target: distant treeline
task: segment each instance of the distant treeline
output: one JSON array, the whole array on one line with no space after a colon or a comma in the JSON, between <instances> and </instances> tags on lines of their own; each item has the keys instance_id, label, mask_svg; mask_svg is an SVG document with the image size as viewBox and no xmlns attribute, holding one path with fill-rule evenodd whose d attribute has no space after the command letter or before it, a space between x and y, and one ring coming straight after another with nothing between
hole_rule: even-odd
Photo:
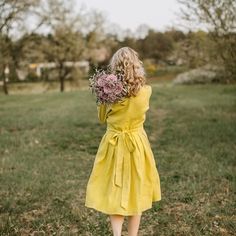
<instances>
[{"instance_id":1,"label":"distant treeline","mask_svg":"<svg viewBox=\"0 0 236 236\"><path fill-rule=\"evenodd\" d=\"M225 76L235 80L236 76L236 52L235 13L236 7L235 1L229 1L225 4L216 6L210 1L204 1L202 6L198 5L195 0L191 0L194 4L189 4L189 1L179 1L185 6L187 10L198 10L199 21L210 26L207 31L183 31L173 28L162 32L146 27L140 27L139 38L137 35L127 34L120 38L120 28L110 31L106 29L105 18L100 12L80 9L80 11L76 11L73 6L73 1L51 0L44 1L38 0L12 1L8 0L1 0L0 9L1 13L0 20L0 76L4 79L4 71L6 67L10 68L10 81L14 81L18 80L26 74L28 80L35 80L50 79L47 72L50 69L43 69L39 79L35 70L30 70L33 63L37 71L37 63L52 63L57 66L53 70L56 78L60 80L61 84L61 90L64 90L63 84L65 79L77 79L84 76L84 72L78 67L71 68L65 65L72 62L79 62L84 61L89 62L91 69L107 64L112 54L119 48L125 46L130 46L139 52L140 56L151 71L152 65L183 65L189 68L194 68L209 64L219 65L225 72ZM30 21L34 21L34 27L28 27ZM191 21L190 17L187 20Z\"/></svg>"}]
</instances>

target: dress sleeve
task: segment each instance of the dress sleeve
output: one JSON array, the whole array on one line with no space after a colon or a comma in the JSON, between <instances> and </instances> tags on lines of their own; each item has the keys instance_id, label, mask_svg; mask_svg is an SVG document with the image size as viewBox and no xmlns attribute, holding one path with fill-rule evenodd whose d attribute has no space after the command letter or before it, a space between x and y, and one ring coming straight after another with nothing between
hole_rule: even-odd
<instances>
[{"instance_id":1,"label":"dress sleeve","mask_svg":"<svg viewBox=\"0 0 236 236\"><path fill-rule=\"evenodd\" d=\"M100 104L102 105L98 105L97 108L98 114L98 118L100 122L101 124L102 122L102 124L106 122L106 105L104 104Z\"/></svg>"},{"instance_id":2,"label":"dress sleeve","mask_svg":"<svg viewBox=\"0 0 236 236\"><path fill-rule=\"evenodd\" d=\"M149 84L148 86L147 89L148 87L147 98L147 111L150 107L150 103L149 105L150 101L150 98L152 94L152 88Z\"/></svg>"},{"instance_id":3,"label":"dress sleeve","mask_svg":"<svg viewBox=\"0 0 236 236\"><path fill-rule=\"evenodd\" d=\"M149 90L149 99L151 96L152 92L152 88L149 84L148 92Z\"/></svg>"}]
</instances>

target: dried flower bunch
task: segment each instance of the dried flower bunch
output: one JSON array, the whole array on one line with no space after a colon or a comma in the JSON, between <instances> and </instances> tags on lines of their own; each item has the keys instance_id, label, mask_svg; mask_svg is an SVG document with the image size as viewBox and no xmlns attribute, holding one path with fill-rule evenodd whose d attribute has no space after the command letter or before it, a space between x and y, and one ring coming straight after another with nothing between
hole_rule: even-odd
<instances>
[{"instance_id":1,"label":"dried flower bunch","mask_svg":"<svg viewBox=\"0 0 236 236\"><path fill-rule=\"evenodd\" d=\"M124 76L120 73L113 74L108 72L109 71L101 70L96 70L95 74L92 75L89 79L89 86L91 89L93 94L95 94L97 100L96 101L97 104L108 104L108 105L119 102L125 98L128 92L128 85L125 81Z\"/></svg>"}]
</instances>

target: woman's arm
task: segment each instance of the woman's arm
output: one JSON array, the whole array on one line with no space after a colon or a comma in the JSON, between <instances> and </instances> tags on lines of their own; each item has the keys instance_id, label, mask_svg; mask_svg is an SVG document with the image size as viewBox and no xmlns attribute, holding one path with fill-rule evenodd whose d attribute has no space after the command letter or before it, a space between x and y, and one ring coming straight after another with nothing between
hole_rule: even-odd
<instances>
[{"instance_id":1,"label":"woman's arm","mask_svg":"<svg viewBox=\"0 0 236 236\"><path fill-rule=\"evenodd\" d=\"M106 122L106 105L104 104L100 104L102 105L98 105L97 108L98 114L98 118L100 122L101 124L102 122L102 124Z\"/></svg>"}]
</instances>

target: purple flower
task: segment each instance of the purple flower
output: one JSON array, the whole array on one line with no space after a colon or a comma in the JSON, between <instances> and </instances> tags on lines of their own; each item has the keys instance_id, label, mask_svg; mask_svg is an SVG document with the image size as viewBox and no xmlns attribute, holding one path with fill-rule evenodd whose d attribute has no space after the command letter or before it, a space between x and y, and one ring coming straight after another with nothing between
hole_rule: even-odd
<instances>
[{"instance_id":1,"label":"purple flower","mask_svg":"<svg viewBox=\"0 0 236 236\"><path fill-rule=\"evenodd\" d=\"M108 74L104 71L98 71L89 79L90 83L90 87L92 88L92 92L94 92L97 98L97 102L100 103L105 103L109 104L117 102L123 98L127 94L123 91L127 91L126 85L123 82L123 77L120 75Z\"/></svg>"},{"instance_id":2,"label":"purple flower","mask_svg":"<svg viewBox=\"0 0 236 236\"><path fill-rule=\"evenodd\" d=\"M116 95L120 94L123 90L123 87L121 83L118 83L116 86L115 91L114 91Z\"/></svg>"},{"instance_id":3,"label":"purple flower","mask_svg":"<svg viewBox=\"0 0 236 236\"><path fill-rule=\"evenodd\" d=\"M106 75L102 75L101 77L98 77L97 81L97 85L101 87L103 87L105 85L106 81Z\"/></svg>"},{"instance_id":4,"label":"purple flower","mask_svg":"<svg viewBox=\"0 0 236 236\"><path fill-rule=\"evenodd\" d=\"M109 75L108 74L106 80L109 81L113 82L117 82L117 76L116 76L112 74Z\"/></svg>"}]
</instances>

